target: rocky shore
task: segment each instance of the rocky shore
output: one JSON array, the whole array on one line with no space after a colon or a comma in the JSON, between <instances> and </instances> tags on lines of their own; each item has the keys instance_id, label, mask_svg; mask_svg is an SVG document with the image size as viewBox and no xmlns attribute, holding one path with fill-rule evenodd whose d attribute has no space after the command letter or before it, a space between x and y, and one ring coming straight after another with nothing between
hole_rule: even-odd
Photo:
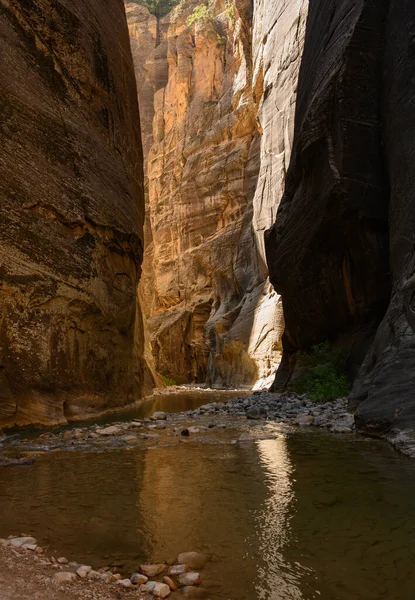
<instances>
[{"instance_id":1,"label":"rocky shore","mask_svg":"<svg viewBox=\"0 0 415 600\"><path fill-rule=\"evenodd\" d=\"M139 598L143 600L154 598L163 598L179 596L186 598L203 598L209 596L209 588L219 585L203 577L203 569L209 560L208 556L195 552L184 552L164 563L137 565L137 572L132 573L127 577L121 574L116 566L105 566L97 570L88 565L71 562L62 556L56 557L49 553L47 548L41 546L33 536L23 535L10 537L6 539L0 539L0 583L1 597L21 600L28 598L50 600L54 599L67 600L73 599L88 600L111 600L115 598Z\"/></svg>"},{"instance_id":2,"label":"rocky shore","mask_svg":"<svg viewBox=\"0 0 415 600\"><path fill-rule=\"evenodd\" d=\"M0 465L30 465L44 453L64 451L101 451L127 447L131 449L138 448L145 450L182 443L196 442L220 444L235 443L247 438L247 433L253 433L258 436L275 435L280 431L292 431L296 428L320 428L335 434L351 434L355 431L354 416L347 411L347 400L343 398L321 404L313 403L304 396L293 394L275 394L264 392L255 392L251 395L236 397L226 402L216 401L203 405L198 408L178 413L154 412L150 418L136 418L104 424L95 423L73 428L64 428L41 432L36 436L31 432L5 436L0 439Z\"/></svg>"},{"instance_id":3,"label":"rocky shore","mask_svg":"<svg viewBox=\"0 0 415 600\"><path fill-rule=\"evenodd\" d=\"M195 417L201 415L214 415L220 413L235 417L245 417L250 420L265 420L305 427L310 426L325 428L334 433L352 433L355 428L353 415L347 411L347 398L342 398L329 402L318 404L311 402L306 396L288 393L280 394L265 392L255 392L253 395L232 400L226 403L213 403L203 406L193 411L187 411L187 415Z\"/></svg>"}]
</instances>

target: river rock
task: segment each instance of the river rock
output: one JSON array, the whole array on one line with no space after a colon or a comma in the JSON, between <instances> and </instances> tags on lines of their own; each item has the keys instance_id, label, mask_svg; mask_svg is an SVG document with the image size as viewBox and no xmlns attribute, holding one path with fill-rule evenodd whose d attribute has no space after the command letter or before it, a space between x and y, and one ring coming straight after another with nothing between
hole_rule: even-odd
<instances>
[{"instance_id":1,"label":"river rock","mask_svg":"<svg viewBox=\"0 0 415 600\"><path fill-rule=\"evenodd\" d=\"M28 537L24 536L26 537L19 537L10 539L8 543L9 546L17 548L22 547L26 545L36 545L38 541L34 538L32 537Z\"/></svg>"},{"instance_id":2,"label":"river rock","mask_svg":"<svg viewBox=\"0 0 415 600\"><path fill-rule=\"evenodd\" d=\"M169 569L169 574L174 575L178 575L183 573L186 572L187 568L187 565L183 564L175 564L177 565L172 565Z\"/></svg>"},{"instance_id":3,"label":"river rock","mask_svg":"<svg viewBox=\"0 0 415 600\"><path fill-rule=\"evenodd\" d=\"M166 564L149 564L147 565L140 565L139 569L140 569L141 573L149 577L153 577L158 575L162 573L166 568Z\"/></svg>"},{"instance_id":4,"label":"river rock","mask_svg":"<svg viewBox=\"0 0 415 600\"><path fill-rule=\"evenodd\" d=\"M200 429L198 427L194 426L188 428L189 433L195 434L200 433Z\"/></svg>"},{"instance_id":5,"label":"river rock","mask_svg":"<svg viewBox=\"0 0 415 600\"><path fill-rule=\"evenodd\" d=\"M108 427L107 427L98 431L98 434L102 436L111 436L116 435L120 433L120 429L118 427L114 426L110 426Z\"/></svg>"},{"instance_id":6,"label":"river rock","mask_svg":"<svg viewBox=\"0 0 415 600\"><path fill-rule=\"evenodd\" d=\"M145 584L148 582L148 578L146 575L139 573L133 573L130 578L131 582L135 585Z\"/></svg>"},{"instance_id":7,"label":"river rock","mask_svg":"<svg viewBox=\"0 0 415 600\"><path fill-rule=\"evenodd\" d=\"M177 587L173 580L168 576L164 576L163 578L163 582L167 584L170 588L173 591L177 589Z\"/></svg>"},{"instance_id":8,"label":"river rock","mask_svg":"<svg viewBox=\"0 0 415 600\"><path fill-rule=\"evenodd\" d=\"M123 436L122 440L126 443L133 443L137 441L137 440L136 436L132 435L125 435L127 436Z\"/></svg>"},{"instance_id":9,"label":"river rock","mask_svg":"<svg viewBox=\"0 0 415 600\"><path fill-rule=\"evenodd\" d=\"M203 568L208 561L208 557L204 554L195 552L185 552L178 555L178 563L186 565L191 568L195 569L199 569Z\"/></svg>"},{"instance_id":10,"label":"river rock","mask_svg":"<svg viewBox=\"0 0 415 600\"><path fill-rule=\"evenodd\" d=\"M83 565L81 565L76 571L76 573L80 578L85 579L88 575L92 568L91 566Z\"/></svg>"},{"instance_id":11,"label":"river rock","mask_svg":"<svg viewBox=\"0 0 415 600\"><path fill-rule=\"evenodd\" d=\"M180 575L177 578L180 585L185 586L192 586L199 585L201 582L200 574L196 572L188 572Z\"/></svg>"},{"instance_id":12,"label":"river rock","mask_svg":"<svg viewBox=\"0 0 415 600\"><path fill-rule=\"evenodd\" d=\"M77 580L77 576L75 573L71 572L60 571L62 572L55 573L53 576L53 581L61 583L71 583Z\"/></svg>"},{"instance_id":13,"label":"river rock","mask_svg":"<svg viewBox=\"0 0 415 600\"><path fill-rule=\"evenodd\" d=\"M165 598L169 595L170 595L171 591L170 586L165 583L156 582L154 587L152 591L153 596L161 598Z\"/></svg>"},{"instance_id":14,"label":"river rock","mask_svg":"<svg viewBox=\"0 0 415 600\"><path fill-rule=\"evenodd\" d=\"M115 582L115 585L118 585L127 588L132 587L133 584L132 583L130 580L130 579L125 578L127 579L121 579Z\"/></svg>"},{"instance_id":15,"label":"river rock","mask_svg":"<svg viewBox=\"0 0 415 600\"><path fill-rule=\"evenodd\" d=\"M153 413L153 414L151 418L154 420L166 420L167 416L166 417L166 413L160 411Z\"/></svg>"},{"instance_id":16,"label":"river rock","mask_svg":"<svg viewBox=\"0 0 415 600\"><path fill-rule=\"evenodd\" d=\"M59 557L57 560L58 563L61 564L68 564L69 561L64 557Z\"/></svg>"}]
</instances>

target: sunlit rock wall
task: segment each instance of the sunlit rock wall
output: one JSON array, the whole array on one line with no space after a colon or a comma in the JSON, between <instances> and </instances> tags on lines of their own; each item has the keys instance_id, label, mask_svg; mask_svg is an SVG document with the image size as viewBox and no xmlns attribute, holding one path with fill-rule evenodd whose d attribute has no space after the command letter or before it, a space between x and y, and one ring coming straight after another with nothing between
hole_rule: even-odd
<instances>
[{"instance_id":1,"label":"sunlit rock wall","mask_svg":"<svg viewBox=\"0 0 415 600\"><path fill-rule=\"evenodd\" d=\"M211 385L250 385L275 371L281 352L282 314L280 300L269 283L264 253L263 232L273 222L290 150L295 93L306 10L301 1L284 10L280 1L270 7L259 1L254 4L240 0L227 4L219 0L210 5L211 17L189 26L186 19L199 4L190 0L175 9L162 22L161 44L149 53L148 39L155 39L155 20L141 7L127 3L127 12L136 58L136 73L142 114L154 114L151 146L147 158L149 223L147 229L146 254L142 284L145 311L150 318L153 348L159 371L179 381L206 381ZM138 64L143 54L148 58L141 72ZM150 90L154 90L154 105L150 101ZM162 69L164 55L168 71Z\"/></svg>"},{"instance_id":2,"label":"sunlit rock wall","mask_svg":"<svg viewBox=\"0 0 415 600\"><path fill-rule=\"evenodd\" d=\"M136 290L143 253L143 207L142 157L137 99L124 7L121 0L26 0L0 0L1 143L0 148L0 425L59 422L123 405L139 398L145 385L151 385L151 377L142 359L143 327L141 314L136 308Z\"/></svg>"}]
</instances>

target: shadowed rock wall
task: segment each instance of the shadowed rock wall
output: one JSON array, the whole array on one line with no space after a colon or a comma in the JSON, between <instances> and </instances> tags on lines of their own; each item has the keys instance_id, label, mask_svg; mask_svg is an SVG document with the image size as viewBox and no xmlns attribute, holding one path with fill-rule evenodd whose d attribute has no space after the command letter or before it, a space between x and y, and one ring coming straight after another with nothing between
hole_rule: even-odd
<instances>
[{"instance_id":1,"label":"shadowed rock wall","mask_svg":"<svg viewBox=\"0 0 415 600\"><path fill-rule=\"evenodd\" d=\"M413 451L415 410L412 394L415 351L412 299L414 292L414 217L413 198L415 179L412 157L414 141L413 108L415 89L412 78L415 62L414 42L415 10L413 3L395 0L366 0L338 2L310 0L304 52L299 80L293 150L284 193L275 223L266 236L267 257L273 284L283 297L286 326L284 336L284 360L276 379L276 386L283 385L295 370L295 352L326 339L350 347L353 377L367 352L354 386L350 401L353 408L359 405L356 419L358 426L373 433L385 435L408 451Z\"/></svg>"},{"instance_id":2,"label":"shadowed rock wall","mask_svg":"<svg viewBox=\"0 0 415 600\"><path fill-rule=\"evenodd\" d=\"M143 251L142 233L143 217L142 155L136 90L123 3L119 0L24 0L0 0L0 80L1 145L0 150L0 425L59 422L122 405L139 398L144 386L152 382L142 358L143 326L141 314L136 308L136 291Z\"/></svg>"}]
</instances>

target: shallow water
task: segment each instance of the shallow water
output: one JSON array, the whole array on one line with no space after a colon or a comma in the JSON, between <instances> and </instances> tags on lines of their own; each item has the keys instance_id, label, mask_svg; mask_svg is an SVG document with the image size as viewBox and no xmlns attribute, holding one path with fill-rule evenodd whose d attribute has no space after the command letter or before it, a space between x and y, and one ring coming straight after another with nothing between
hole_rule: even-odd
<instances>
[{"instance_id":1,"label":"shallow water","mask_svg":"<svg viewBox=\"0 0 415 600\"><path fill-rule=\"evenodd\" d=\"M163 561L184 551L195 550L213 555L203 574L206 579L218 581L222 587L210 589L208 597L232 600L321 598L329 600L375 599L412 600L415 596L415 462L396 453L384 443L344 436L332 436L310 431L284 432L276 426L255 426L269 438L242 444L230 444L237 433L229 429L215 434L215 443L191 442L146 450L136 448L84 454L76 452L51 453L40 457L33 466L0 468L0 535L31 533L62 556L98 567L115 560L123 562L125 571L131 573L140 562Z\"/></svg>"}]
</instances>

